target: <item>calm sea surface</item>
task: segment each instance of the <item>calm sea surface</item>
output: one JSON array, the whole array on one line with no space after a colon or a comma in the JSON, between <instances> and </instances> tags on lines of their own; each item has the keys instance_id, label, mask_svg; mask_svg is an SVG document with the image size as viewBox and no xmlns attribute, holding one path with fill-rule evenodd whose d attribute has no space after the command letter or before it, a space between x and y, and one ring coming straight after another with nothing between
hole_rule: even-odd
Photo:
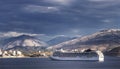
<instances>
[{"instance_id":1,"label":"calm sea surface","mask_svg":"<svg viewBox=\"0 0 120 69\"><path fill-rule=\"evenodd\" d=\"M119 58L117 57L106 57L104 62L92 61L53 61L47 58L15 58L17 59L13 58L10 59L6 58L0 58L0 69L120 69L120 56Z\"/></svg>"}]
</instances>

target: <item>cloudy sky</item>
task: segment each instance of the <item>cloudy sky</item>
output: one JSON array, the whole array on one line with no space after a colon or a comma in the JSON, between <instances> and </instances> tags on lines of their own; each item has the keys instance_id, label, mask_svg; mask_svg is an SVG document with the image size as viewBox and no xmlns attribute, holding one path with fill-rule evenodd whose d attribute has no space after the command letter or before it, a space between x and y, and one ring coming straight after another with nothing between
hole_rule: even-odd
<instances>
[{"instance_id":1,"label":"cloudy sky","mask_svg":"<svg viewBox=\"0 0 120 69\"><path fill-rule=\"evenodd\" d=\"M119 29L120 27L120 0L0 0L0 32L8 32L10 31L28 33L38 34L53 35L70 35L68 36L75 35L83 35L90 34L99 30L104 29L116 28Z\"/></svg>"}]
</instances>

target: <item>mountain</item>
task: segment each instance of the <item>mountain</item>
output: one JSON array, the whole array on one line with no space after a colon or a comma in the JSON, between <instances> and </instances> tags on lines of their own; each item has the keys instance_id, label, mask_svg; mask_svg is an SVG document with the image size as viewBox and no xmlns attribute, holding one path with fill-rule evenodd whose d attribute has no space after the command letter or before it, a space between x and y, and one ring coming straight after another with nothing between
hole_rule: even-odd
<instances>
[{"instance_id":1,"label":"mountain","mask_svg":"<svg viewBox=\"0 0 120 69\"><path fill-rule=\"evenodd\" d=\"M75 38L63 36L60 36L56 37L46 42L50 45L50 46L58 44L69 40L75 39Z\"/></svg>"},{"instance_id":2,"label":"mountain","mask_svg":"<svg viewBox=\"0 0 120 69\"><path fill-rule=\"evenodd\" d=\"M42 41L41 41L33 36L25 35L21 35L17 37L13 37L3 40L2 45L4 50L13 48L17 46L18 47L22 47L20 46L25 47L43 47L48 45L44 42Z\"/></svg>"},{"instance_id":3,"label":"mountain","mask_svg":"<svg viewBox=\"0 0 120 69\"><path fill-rule=\"evenodd\" d=\"M120 47L116 47L112 49L104 53L107 55L112 56L120 56Z\"/></svg>"},{"instance_id":4,"label":"mountain","mask_svg":"<svg viewBox=\"0 0 120 69\"><path fill-rule=\"evenodd\" d=\"M91 35L80 37L82 38L77 38L72 40L66 41L62 43L58 44L48 48L49 49L62 49L60 48L65 49L71 49L82 48L86 48L84 47L88 48L97 49L104 50L108 48L109 47L116 46L120 46L120 29L110 29L108 30L102 30Z\"/></svg>"}]
</instances>

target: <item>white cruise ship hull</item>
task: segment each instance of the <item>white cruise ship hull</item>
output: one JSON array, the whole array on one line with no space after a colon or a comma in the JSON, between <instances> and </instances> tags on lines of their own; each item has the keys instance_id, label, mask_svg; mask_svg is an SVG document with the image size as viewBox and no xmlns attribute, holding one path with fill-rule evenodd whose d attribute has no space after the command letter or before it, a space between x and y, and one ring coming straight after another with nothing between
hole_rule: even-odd
<instances>
[{"instance_id":1,"label":"white cruise ship hull","mask_svg":"<svg viewBox=\"0 0 120 69\"><path fill-rule=\"evenodd\" d=\"M72 61L76 60L80 60L78 61L82 60L86 61L89 60L87 61L91 60L95 60L96 61L100 59L97 57L57 57L51 56L50 58L53 60L63 60L64 61L71 60L69 61L74 60Z\"/></svg>"}]
</instances>

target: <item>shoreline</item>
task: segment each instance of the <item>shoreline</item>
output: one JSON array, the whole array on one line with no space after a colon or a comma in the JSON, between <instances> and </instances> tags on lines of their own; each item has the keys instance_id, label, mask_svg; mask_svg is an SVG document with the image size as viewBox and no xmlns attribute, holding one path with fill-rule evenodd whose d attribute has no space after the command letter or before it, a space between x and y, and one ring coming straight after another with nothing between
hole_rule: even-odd
<instances>
[{"instance_id":1,"label":"shoreline","mask_svg":"<svg viewBox=\"0 0 120 69\"><path fill-rule=\"evenodd\" d=\"M21 58L50 58L48 57L0 57L0 59L9 59L9 58L11 59L16 58L14 59Z\"/></svg>"}]
</instances>

